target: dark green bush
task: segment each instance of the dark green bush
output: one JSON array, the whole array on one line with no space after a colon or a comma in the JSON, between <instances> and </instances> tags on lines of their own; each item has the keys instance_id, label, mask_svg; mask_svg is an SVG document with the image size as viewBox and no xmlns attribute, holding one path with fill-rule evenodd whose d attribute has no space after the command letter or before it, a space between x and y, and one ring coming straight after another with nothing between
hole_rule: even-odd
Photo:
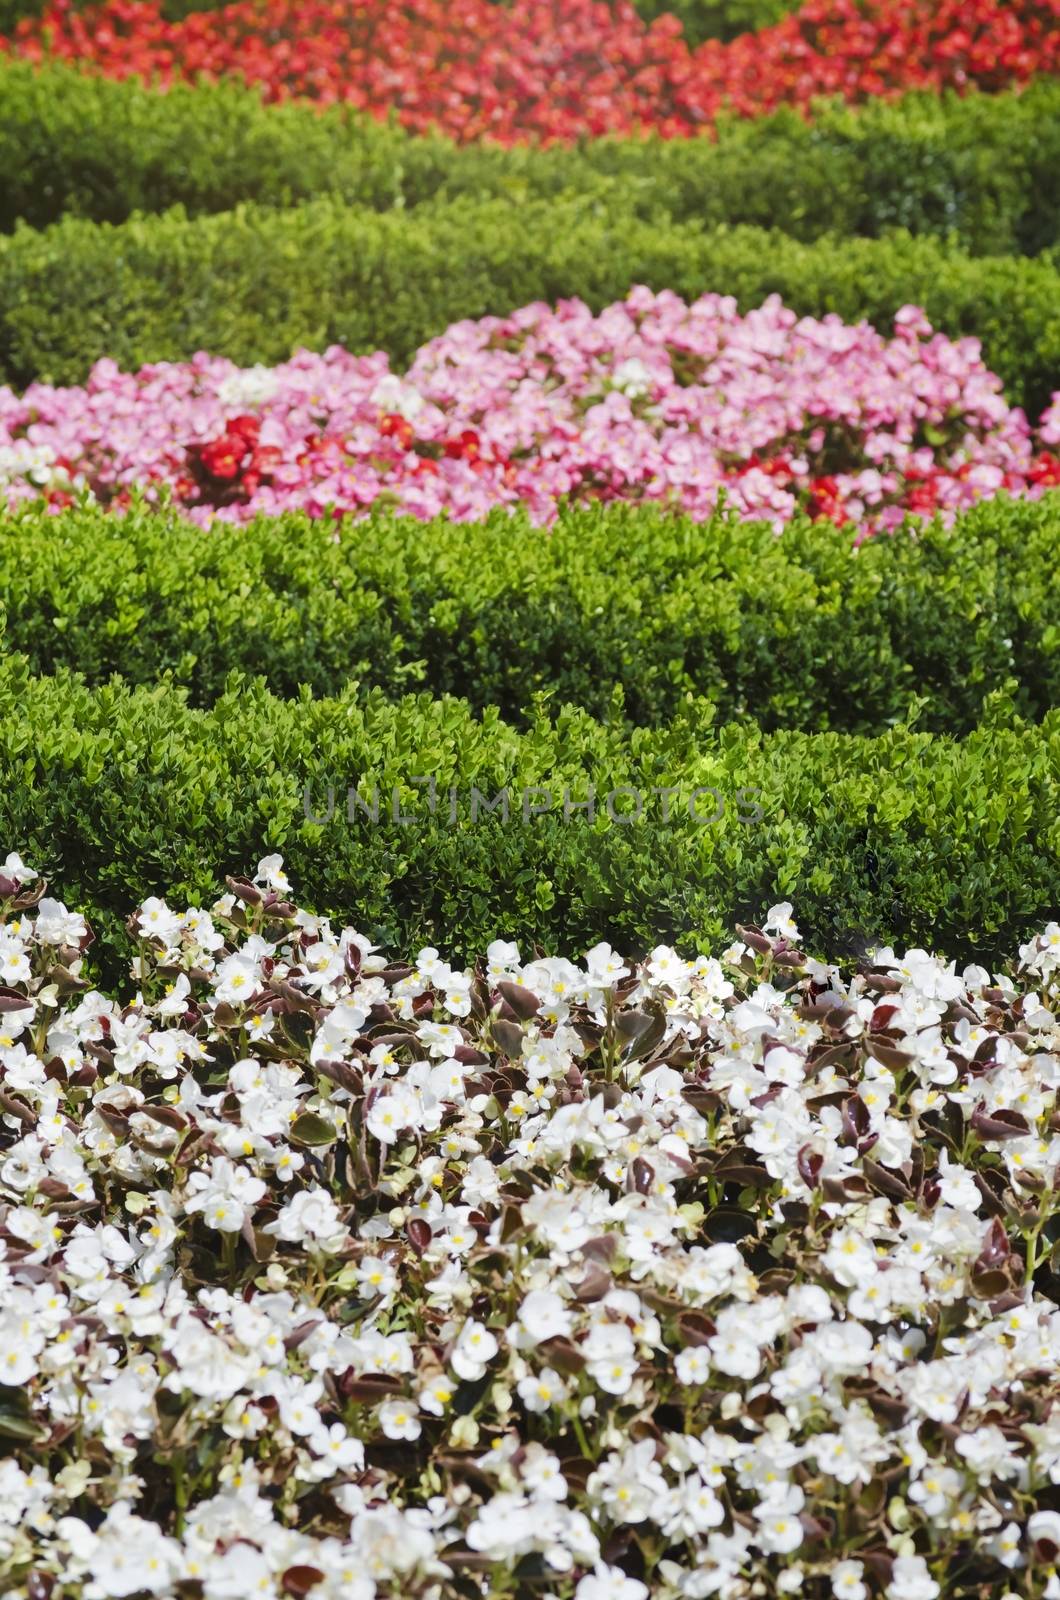
<instances>
[{"instance_id":1,"label":"dark green bush","mask_svg":"<svg viewBox=\"0 0 1060 1600\"><path fill-rule=\"evenodd\" d=\"M685 37L692 48L708 39L730 40L745 32L757 32L778 22L787 14L799 8L799 0L632 0L636 10L648 23L665 14L676 16L681 23Z\"/></svg>"},{"instance_id":2,"label":"dark green bush","mask_svg":"<svg viewBox=\"0 0 1060 1600\"><path fill-rule=\"evenodd\" d=\"M76 383L103 354L127 368L208 350L246 363L283 360L298 344L319 349L335 341L354 351L385 349L399 365L456 319L508 311L533 300L580 296L596 309L624 295L636 282L693 297L708 289L730 293L747 309L775 291L800 313L837 312L848 321L863 318L889 330L896 310L907 301L922 304L936 325L950 334L976 334L1013 400L1036 415L1048 400L1060 368L1060 276L1052 262L968 257L953 246L901 234L878 241L822 239L810 245L758 229L652 223L625 216L601 199L565 202L463 201L401 215L355 211L327 199L288 212L256 207L191 221L178 212L111 226L70 220L40 232L24 228L0 241L0 377L17 386L34 380Z\"/></svg>"},{"instance_id":3,"label":"dark green bush","mask_svg":"<svg viewBox=\"0 0 1060 1600\"><path fill-rule=\"evenodd\" d=\"M377 210L405 204L409 192L419 200L438 188L456 148L441 138L410 139L403 131L338 107L327 111L296 103L265 105L258 91L233 81L212 85L175 84L162 93L133 80L118 82L59 63L38 68L18 60L0 61L0 229L9 230L20 217L39 228L68 215L121 223L134 211L155 212L183 203L191 214L225 210L247 199L283 206L327 193ZM411 153L411 171L402 157Z\"/></svg>"},{"instance_id":4,"label":"dark green bush","mask_svg":"<svg viewBox=\"0 0 1060 1600\"><path fill-rule=\"evenodd\" d=\"M281 850L304 903L350 917L366 933L405 951L427 941L461 955L477 952L499 934L572 951L601 937L634 951L671 937L709 949L778 899L792 899L810 946L835 953L867 941L911 942L990 961L1055 911L1060 882L1060 713L1051 712L1040 727L1022 727L1001 695L989 725L958 741L898 727L874 739L717 726L709 703L692 701L663 729L629 731L619 716L603 723L572 707L540 714L522 735L488 711L480 721L462 701L425 695L390 703L382 694L275 700L260 683L238 683L208 711L189 710L171 686L89 688L66 676L33 678L19 657L0 661L0 838L54 878L70 901L101 911L105 959L128 909L151 891L206 895L225 871L243 870L267 850ZM604 797L624 784L643 791L671 789L669 823L662 822L663 797L649 792L642 821L611 822ZM469 820L472 785L489 798L508 785L516 808L506 826L497 813ZM374 784L382 790L379 824L344 814L347 785L371 803ZM552 811L521 819L523 790L547 789ZM594 786L597 815L561 814L565 788L576 804ZM430 819L427 792L410 781L430 775L438 785L438 814ZM688 799L708 785L721 795L698 795L699 823L691 821ZM394 784L407 823L394 822L389 797ZM458 788L457 823L448 822L450 785ZM327 785L336 786L335 814L327 818ZM634 809L621 795L611 803L616 816Z\"/></svg>"},{"instance_id":5,"label":"dark green bush","mask_svg":"<svg viewBox=\"0 0 1060 1600\"><path fill-rule=\"evenodd\" d=\"M873 236L896 226L938 236L954 235L972 253L1034 253L1060 238L1060 83L1044 80L1020 94L968 96L913 94L896 103L824 108L809 123L789 110L760 120L725 122L714 139L594 140L575 148L505 150L489 145L457 147L441 137L416 138L340 107L322 111L302 105L264 106L255 90L235 84L172 87L163 95L132 81L116 83L62 65L36 70L23 62L0 62L0 228L10 229L19 217L40 228L67 214L114 222L181 203L191 215L226 210L245 200L282 206L325 195L380 210L438 199L498 196L551 198L597 192L641 216L782 227L795 238L812 239L829 232Z\"/></svg>"},{"instance_id":6,"label":"dark green bush","mask_svg":"<svg viewBox=\"0 0 1060 1600\"><path fill-rule=\"evenodd\" d=\"M597 507L566 512L551 535L499 511L484 526L377 519L342 527L297 515L204 532L170 513L139 509L120 519L89 508L56 517L35 509L0 520L0 641L27 656L36 672L67 665L97 682L115 674L145 685L169 673L199 705L213 703L232 669L263 676L276 693L291 696L302 683L325 695L353 681L394 693L419 684L521 721L538 690L604 716L619 683L630 722L653 725L673 716L691 692L712 698L722 719L749 718L764 726L878 732L917 709L921 728L962 733L976 724L984 695L1011 681L1018 711L1036 720L1060 700L1060 589L1055 580L1060 494L1037 503L992 501L945 528L876 539L851 553L849 533L799 519L778 538L769 527L718 516L704 526L651 508Z\"/></svg>"}]
</instances>

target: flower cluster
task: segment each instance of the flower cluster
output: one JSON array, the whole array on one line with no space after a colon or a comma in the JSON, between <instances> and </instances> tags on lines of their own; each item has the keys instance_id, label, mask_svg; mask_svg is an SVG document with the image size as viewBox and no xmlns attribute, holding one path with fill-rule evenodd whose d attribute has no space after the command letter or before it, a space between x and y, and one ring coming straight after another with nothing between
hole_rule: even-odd
<instances>
[{"instance_id":1,"label":"flower cluster","mask_svg":"<svg viewBox=\"0 0 1060 1600\"><path fill-rule=\"evenodd\" d=\"M943 1594L1059 1596L1060 1118L1060 925L1025 945L1012 977L879 949L851 976L804 954L786 903L716 960L658 947L636 962L600 943L580 962L524 954L500 939L467 971L425 948L408 964L389 963L362 935L297 909L276 855L205 912L150 899L132 916L134 993L123 1004L86 981L90 929L13 853L0 870L0 1559L8 1597L289 1596L326 1600L545 1593L561 1600L777 1595L932 1600Z\"/></svg>"},{"instance_id":2,"label":"flower cluster","mask_svg":"<svg viewBox=\"0 0 1060 1600\"><path fill-rule=\"evenodd\" d=\"M799 319L775 298L743 317L732 299L709 294L688 306L676 294L640 288L596 317L578 300L457 324L422 348L403 377L391 372L385 355L299 354L277 369L245 369L205 356L125 375L110 360L98 363L84 388L35 384L21 396L0 388L0 492L12 503L45 494L60 509L81 489L120 510L136 487L155 497L166 491L199 522L303 508L316 516L390 506L420 517L482 518L493 506L522 503L539 524L551 521L561 500L661 501L706 517L723 494L743 516L769 518L778 528L799 508L868 530L896 526L907 512L949 515L1000 489L1031 496L1060 481L1060 464L1048 450L1036 455L1024 413L1008 406L975 341L937 335L914 307L899 311L891 340L866 325L846 326L835 316ZM1060 440L1060 399L1042 419L1041 443Z\"/></svg>"},{"instance_id":3,"label":"flower cluster","mask_svg":"<svg viewBox=\"0 0 1060 1600\"><path fill-rule=\"evenodd\" d=\"M673 137L701 132L724 109L755 116L785 103L805 108L815 95L841 95L850 101L914 88L993 88L1025 82L1060 65L1060 0L811 0L776 25L724 44L711 40L690 52L675 18L664 15L648 26L626 0L514 0L503 6L484 0L243 0L175 22L166 21L160 0L107 0L83 9L69 0L54 0L41 17L21 22L7 45L27 57L81 60L116 78L135 76L158 83L237 74L275 99L300 95L322 103L345 102L419 131L438 126L459 140L557 140L652 129Z\"/></svg>"}]
</instances>

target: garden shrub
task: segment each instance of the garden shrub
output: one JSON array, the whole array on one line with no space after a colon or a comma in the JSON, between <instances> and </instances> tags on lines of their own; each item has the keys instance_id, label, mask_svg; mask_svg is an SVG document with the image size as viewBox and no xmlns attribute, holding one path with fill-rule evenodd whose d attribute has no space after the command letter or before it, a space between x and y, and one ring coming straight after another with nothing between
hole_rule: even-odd
<instances>
[{"instance_id":1,"label":"garden shrub","mask_svg":"<svg viewBox=\"0 0 1060 1600\"><path fill-rule=\"evenodd\" d=\"M1036 502L987 501L946 529L938 523L850 548L850 531L797 518L782 534L720 514L704 525L651 507L603 506L565 511L551 534L501 510L481 525L375 517L339 525L297 514L203 531L170 512L139 506L120 518L85 506L58 516L33 508L0 520L0 640L40 672L66 665L98 683L115 674L144 685L167 675L202 706L218 698L231 670L262 676L279 695L332 693L352 681L393 694L413 686L466 697L478 711L494 705L508 721L524 721L539 690L605 716L618 683L630 722L653 725L675 715L690 693L711 698L721 720L747 718L764 726L876 733L916 711L919 727L957 734L976 725L984 696L1010 683L1016 709L1035 721L1060 700L1060 590L1055 581L1060 494Z\"/></svg>"},{"instance_id":2,"label":"garden shrub","mask_svg":"<svg viewBox=\"0 0 1060 1600\"><path fill-rule=\"evenodd\" d=\"M972 254L1035 253L1060 237L1060 83L1045 78L1017 94L955 96L913 93L894 103L876 100L858 109L824 106L810 122L788 109L762 119L722 121L716 135L690 139L597 139L572 147L504 149L491 143L458 146L439 136L415 136L344 107L265 106L257 90L235 83L170 86L164 95L135 82L92 77L62 63L39 68L17 61L0 61L0 228L9 230L19 217L40 228L65 215L112 222L181 204L192 214L225 211L246 200L284 206L329 194L350 204L382 210L462 197L556 198L598 192L641 217L776 226L805 241L828 233L876 236L898 225L916 233L957 237Z\"/></svg>"}]
</instances>

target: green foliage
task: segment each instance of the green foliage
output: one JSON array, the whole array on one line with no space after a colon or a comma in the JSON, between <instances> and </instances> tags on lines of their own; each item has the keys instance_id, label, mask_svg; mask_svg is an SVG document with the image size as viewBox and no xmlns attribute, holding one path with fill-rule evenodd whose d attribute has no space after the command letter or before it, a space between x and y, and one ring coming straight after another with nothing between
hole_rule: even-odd
<instances>
[{"instance_id":1,"label":"green foliage","mask_svg":"<svg viewBox=\"0 0 1060 1600\"><path fill-rule=\"evenodd\" d=\"M0 227L8 231L19 217L40 228L66 215L120 223L136 211L157 212L180 203L191 215L222 211L246 201L285 206L326 195L372 209L411 208L432 199L504 197L530 199L595 194L640 217L779 227L805 241L828 233L876 236L896 226L938 237L953 235L973 254L1034 253L1060 239L1060 83L1045 79L1019 94L953 96L916 93L897 101L822 108L810 123L788 110L755 121L725 121L715 139L602 139L571 148L505 150L489 144L458 147L442 137L415 137L342 107L264 106L256 90L236 84L175 86L162 95L133 81L113 82L61 65L38 69L14 60L0 63Z\"/></svg>"},{"instance_id":2,"label":"green foliage","mask_svg":"<svg viewBox=\"0 0 1060 1600\"><path fill-rule=\"evenodd\" d=\"M730 40L745 32L757 32L778 22L787 14L799 8L799 0L633 0L635 9L645 21L651 22L663 15L673 15L680 21L685 38L693 48L708 39Z\"/></svg>"},{"instance_id":3,"label":"green foliage","mask_svg":"<svg viewBox=\"0 0 1060 1600\"><path fill-rule=\"evenodd\" d=\"M389 702L381 692L276 700L261 683L235 681L211 710L191 710L173 687L85 686L66 674L34 679L18 656L0 661L0 835L60 884L68 901L102 912L103 960L120 945L119 918L151 891L209 895L225 871L241 871L267 849L283 851L296 889L307 903L352 917L364 932L404 951L430 941L457 955L479 952L499 933L571 951L604 937L633 952L670 937L712 948L776 900L792 899L810 945L834 953L879 940L916 943L989 961L1054 912L1060 873L1060 714L1051 711L1039 728L1020 725L1002 694L987 725L960 741L899 727L874 739L716 725L711 704L692 700L662 729L629 731L619 717L601 722L574 708L538 712L522 734L488 710L479 721L463 701L425 695ZM662 797L650 793L641 822L610 822L603 798L622 784L646 791L676 787L669 824L662 821ZM473 784L491 799L503 785L513 791L513 815L468 817ZM373 783L382 789L379 825L344 815L347 785L371 803ZM547 787L553 810L521 820L521 796L531 786ZM598 814L561 814L565 787L574 802L584 799L595 786ZM409 781L430 775L438 784L438 814L428 817L426 792ZM700 824L689 816L689 796L710 784L723 797L699 796ZM407 825L393 820L389 791L398 784L401 815L418 818ZM459 789L457 825L448 825L449 786ZM327 785L336 785L335 814L327 821Z\"/></svg>"},{"instance_id":4,"label":"green foliage","mask_svg":"<svg viewBox=\"0 0 1060 1600\"><path fill-rule=\"evenodd\" d=\"M17 387L34 380L77 382L103 354L127 368L208 350L244 363L281 361L298 345L319 349L337 341L356 353L383 348L400 365L424 342L460 318L502 313L535 300L579 296L598 309L642 283L692 298L707 290L730 293L745 310L775 292L800 313L838 312L847 322L864 318L888 330L900 305L918 302L942 331L980 336L987 361L1004 379L1011 399L1036 414L1049 399L1060 363L1060 273L1050 261L969 257L950 245L900 234L881 240L820 240L809 245L759 229L652 223L622 215L601 199L556 202L462 201L405 214L358 211L326 199L287 212L252 206L192 221L179 212L133 220L118 227L69 219L40 232L24 228L0 242L0 377Z\"/></svg>"},{"instance_id":5,"label":"green foliage","mask_svg":"<svg viewBox=\"0 0 1060 1600\"><path fill-rule=\"evenodd\" d=\"M1060 590L1055 581L1060 493L1038 502L988 501L955 523L873 540L851 554L849 532L798 519L778 538L769 527L719 515L703 526L652 507L587 507L565 511L552 534L499 510L482 526L377 518L341 526L297 514L204 532L172 513L142 508L120 518L86 507L57 517L35 507L0 520L0 637L6 649L26 654L36 672L66 665L98 683L115 674L144 685L168 674L201 706L215 701L232 669L264 677L275 693L292 696L302 684L323 695L354 681L393 694L420 685L522 721L538 691L604 717L620 684L629 721L655 725L673 716L692 693L713 699L722 720L745 718L772 727L877 732L916 711L921 728L965 732L978 721L984 696L1010 683L1018 711L1035 720L1060 701Z\"/></svg>"}]
</instances>

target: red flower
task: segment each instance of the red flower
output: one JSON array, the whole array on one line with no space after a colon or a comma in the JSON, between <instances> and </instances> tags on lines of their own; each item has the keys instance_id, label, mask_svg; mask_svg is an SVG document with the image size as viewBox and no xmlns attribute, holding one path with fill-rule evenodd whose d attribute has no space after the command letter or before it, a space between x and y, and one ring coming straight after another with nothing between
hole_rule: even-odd
<instances>
[{"instance_id":1,"label":"red flower","mask_svg":"<svg viewBox=\"0 0 1060 1600\"><path fill-rule=\"evenodd\" d=\"M55 0L41 17L22 19L7 47L36 62L47 56L90 63L105 74L159 82L240 75L275 101L297 95L326 105L342 101L420 131L439 126L458 140L553 141L654 129L667 138L701 132L723 109L750 117L786 104L806 109L816 95L838 95L850 101L915 88L996 89L1060 69L1060 0L806 0L801 9L758 33L689 50L672 17L646 25L627 0L513 0L503 7L487 0L322 0L242 0L171 23L162 16L161 0L106 0L81 10Z\"/></svg>"},{"instance_id":2,"label":"red flower","mask_svg":"<svg viewBox=\"0 0 1060 1600\"><path fill-rule=\"evenodd\" d=\"M213 440L190 446L187 453L189 467L198 491L198 502L219 505L249 498L265 482L280 459L280 451L273 447L260 447L260 420L254 416L242 415L227 422L223 433Z\"/></svg>"},{"instance_id":3,"label":"red flower","mask_svg":"<svg viewBox=\"0 0 1060 1600\"><path fill-rule=\"evenodd\" d=\"M392 437L402 449L407 450L411 447L414 435L412 427L406 418L398 414L390 413L383 416L379 426L379 431L382 437Z\"/></svg>"},{"instance_id":4,"label":"red flower","mask_svg":"<svg viewBox=\"0 0 1060 1600\"><path fill-rule=\"evenodd\" d=\"M1029 470L1027 476L1030 483L1044 487L1060 486L1060 457L1046 451L1042 453Z\"/></svg>"},{"instance_id":5,"label":"red flower","mask_svg":"<svg viewBox=\"0 0 1060 1600\"><path fill-rule=\"evenodd\" d=\"M447 440L444 447L446 456L452 459L462 459L473 462L481 456L481 445L478 433L473 430L464 430L459 436Z\"/></svg>"}]
</instances>

